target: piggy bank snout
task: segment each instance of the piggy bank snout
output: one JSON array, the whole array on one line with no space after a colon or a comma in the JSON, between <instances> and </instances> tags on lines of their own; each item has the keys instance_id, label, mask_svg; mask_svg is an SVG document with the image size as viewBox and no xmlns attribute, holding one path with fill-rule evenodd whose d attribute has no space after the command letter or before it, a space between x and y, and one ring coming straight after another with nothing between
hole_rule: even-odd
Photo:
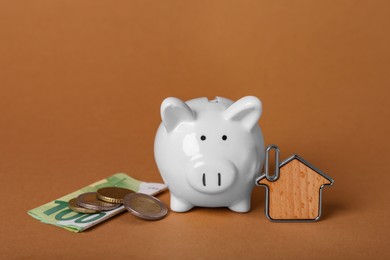
<instances>
[{"instance_id":1,"label":"piggy bank snout","mask_svg":"<svg viewBox=\"0 0 390 260\"><path fill-rule=\"evenodd\" d=\"M203 193L218 193L223 191L229 188L233 184L235 180L237 175L237 171L233 163L227 160L212 160L208 161L199 161L193 164L188 165L190 168L187 172L187 181L194 189Z\"/></svg>"}]
</instances>

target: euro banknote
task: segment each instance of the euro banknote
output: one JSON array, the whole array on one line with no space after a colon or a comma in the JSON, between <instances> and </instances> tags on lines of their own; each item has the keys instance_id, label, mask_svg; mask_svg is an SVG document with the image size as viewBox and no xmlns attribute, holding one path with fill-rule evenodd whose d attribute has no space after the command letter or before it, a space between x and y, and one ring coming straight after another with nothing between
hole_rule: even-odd
<instances>
[{"instance_id":1,"label":"euro banknote","mask_svg":"<svg viewBox=\"0 0 390 260\"><path fill-rule=\"evenodd\" d=\"M76 197L80 194L88 192L94 192L103 187L117 187L126 188L134 191L135 192L144 193L150 195L156 195L167 188L165 184L144 182L137 180L123 173L118 173L107 178L94 183L48 203L28 211L28 214L44 223L51 224L75 232L81 232L102 222L112 217L125 210L123 205L115 209L108 211L104 211L93 214L85 214L72 211L68 206L68 201Z\"/></svg>"}]
</instances>

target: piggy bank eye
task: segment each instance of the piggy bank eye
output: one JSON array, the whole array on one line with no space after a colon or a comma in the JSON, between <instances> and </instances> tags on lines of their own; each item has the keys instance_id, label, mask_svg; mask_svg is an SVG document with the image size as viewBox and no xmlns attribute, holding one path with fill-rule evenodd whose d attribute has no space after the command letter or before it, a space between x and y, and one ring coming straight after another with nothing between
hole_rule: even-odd
<instances>
[{"instance_id":1,"label":"piggy bank eye","mask_svg":"<svg viewBox=\"0 0 390 260\"><path fill-rule=\"evenodd\" d=\"M225 140L223 141L227 140L227 136L225 135L223 135L222 138L222 140Z\"/></svg>"},{"instance_id":2,"label":"piggy bank eye","mask_svg":"<svg viewBox=\"0 0 390 260\"><path fill-rule=\"evenodd\" d=\"M199 138L203 141L206 140L206 136L203 135Z\"/></svg>"}]
</instances>

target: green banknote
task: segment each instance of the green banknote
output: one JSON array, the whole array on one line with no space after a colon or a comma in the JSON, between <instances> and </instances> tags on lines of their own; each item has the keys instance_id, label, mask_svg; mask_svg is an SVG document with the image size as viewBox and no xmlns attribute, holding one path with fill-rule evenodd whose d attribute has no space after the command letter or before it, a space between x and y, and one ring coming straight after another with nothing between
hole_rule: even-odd
<instances>
[{"instance_id":1,"label":"green banknote","mask_svg":"<svg viewBox=\"0 0 390 260\"><path fill-rule=\"evenodd\" d=\"M130 189L136 192L152 195L156 195L166 189L166 185L159 183L154 183L142 182L131 177L123 173L118 173L114 175L73 192L60 198L28 211L28 214L44 223L55 225L74 232L80 232L93 226L125 210L123 205L113 210L101 212L94 214L87 214L75 212L68 207L68 201L76 197L80 194L87 192L94 192L103 187L118 187Z\"/></svg>"}]
</instances>

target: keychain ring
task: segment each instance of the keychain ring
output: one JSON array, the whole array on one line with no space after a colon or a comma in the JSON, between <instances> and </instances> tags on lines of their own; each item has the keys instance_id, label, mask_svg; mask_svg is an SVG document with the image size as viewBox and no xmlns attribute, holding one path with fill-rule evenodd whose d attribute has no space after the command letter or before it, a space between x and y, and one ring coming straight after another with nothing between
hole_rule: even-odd
<instances>
[{"instance_id":1,"label":"keychain ring","mask_svg":"<svg viewBox=\"0 0 390 260\"><path fill-rule=\"evenodd\" d=\"M264 173L268 181L276 181L279 177L279 155L280 151L278 146L273 144L269 145L268 145L266 149L265 160L265 173ZM274 173L271 177L269 174L269 154L272 149L276 150L275 151L275 168Z\"/></svg>"}]
</instances>

